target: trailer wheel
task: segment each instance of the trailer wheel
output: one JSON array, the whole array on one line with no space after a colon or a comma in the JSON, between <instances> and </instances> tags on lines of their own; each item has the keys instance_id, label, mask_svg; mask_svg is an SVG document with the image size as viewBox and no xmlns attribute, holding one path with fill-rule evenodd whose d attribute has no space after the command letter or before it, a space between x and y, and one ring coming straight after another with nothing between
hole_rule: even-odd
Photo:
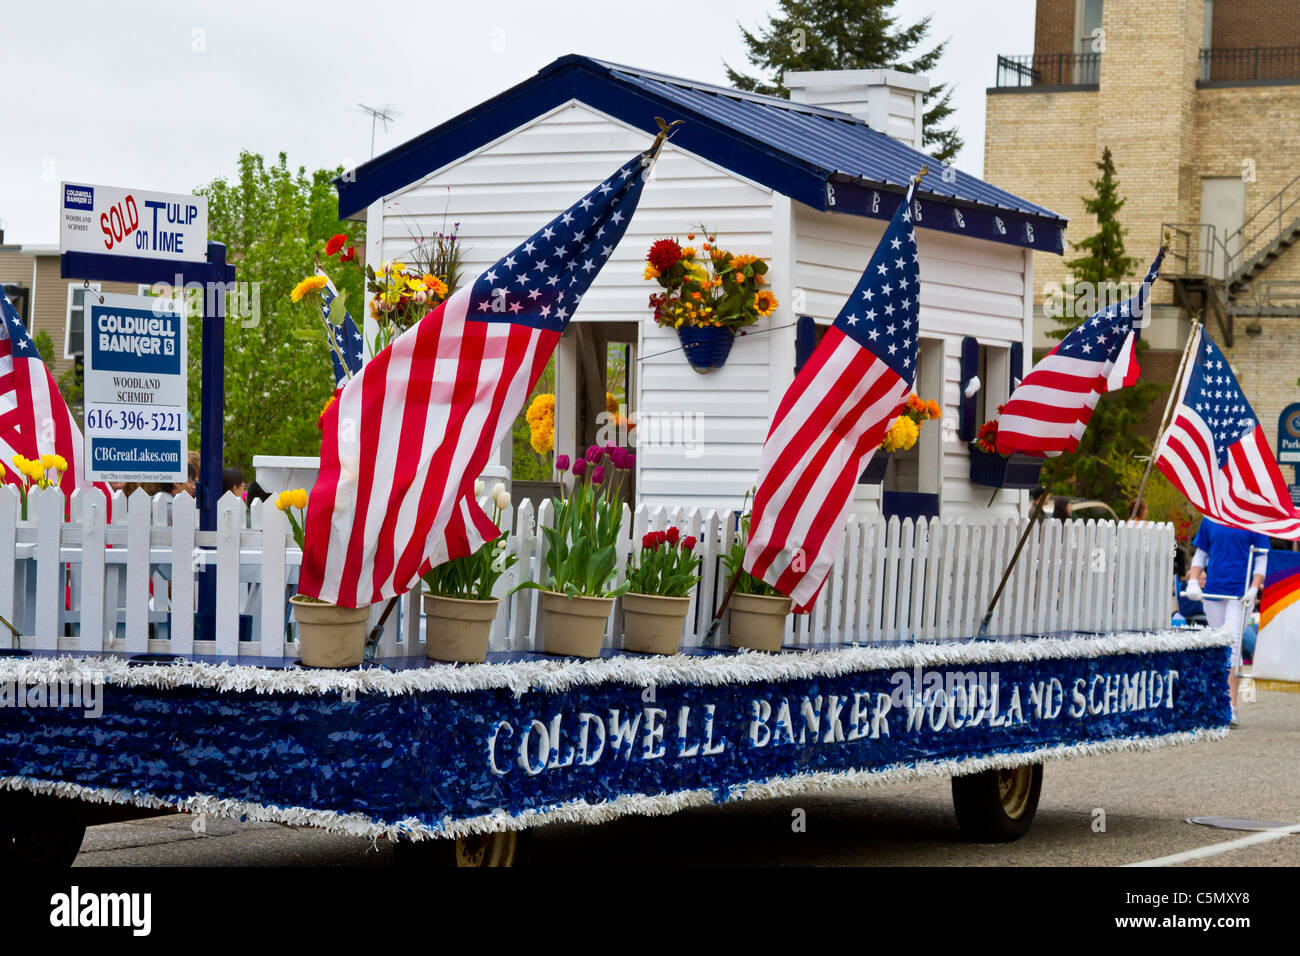
<instances>
[{"instance_id":1,"label":"trailer wheel","mask_svg":"<svg viewBox=\"0 0 1300 956\"><path fill-rule=\"evenodd\" d=\"M1009 842L1019 839L1028 831L1036 811L1041 790L1043 770L1041 763L1006 769L992 770L970 775L953 777L951 783L954 806L959 825L966 836L974 842Z\"/></svg>"},{"instance_id":2,"label":"trailer wheel","mask_svg":"<svg viewBox=\"0 0 1300 956\"><path fill-rule=\"evenodd\" d=\"M85 825L72 821L34 821L29 827L22 822L7 821L0 830L0 867L33 867L66 868L71 866L79 851L85 835Z\"/></svg>"},{"instance_id":3,"label":"trailer wheel","mask_svg":"<svg viewBox=\"0 0 1300 956\"><path fill-rule=\"evenodd\" d=\"M462 867L511 867L519 864L524 855L522 850L528 841L528 834L515 831L481 834L454 840L396 841L392 852L394 866L405 868Z\"/></svg>"}]
</instances>

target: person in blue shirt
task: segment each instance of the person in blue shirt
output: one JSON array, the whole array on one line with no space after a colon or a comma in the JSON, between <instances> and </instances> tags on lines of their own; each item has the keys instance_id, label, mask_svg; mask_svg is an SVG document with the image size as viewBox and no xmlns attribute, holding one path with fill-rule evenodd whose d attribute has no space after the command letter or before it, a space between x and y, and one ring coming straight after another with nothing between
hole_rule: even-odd
<instances>
[{"instance_id":1,"label":"person in blue shirt","mask_svg":"<svg viewBox=\"0 0 1300 956\"><path fill-rule=\"evenodd\" d=\"M1269 539L1265 535L1223 525L1205 517L1202 521L1193 543L1197 550L1187 575L1189 597L1200 597L1197 591L1217 597L1205 597L1202 602L1209 627L1227 627L1235 640L1229 683L1234 725L1236 721L1238 684L1237 671L1241 662L1241 640L1246 602L1252 604L1264 582ZM1251 554L1252 547L1264 550L1262 554Z\"/></svg>"}]
</instances>

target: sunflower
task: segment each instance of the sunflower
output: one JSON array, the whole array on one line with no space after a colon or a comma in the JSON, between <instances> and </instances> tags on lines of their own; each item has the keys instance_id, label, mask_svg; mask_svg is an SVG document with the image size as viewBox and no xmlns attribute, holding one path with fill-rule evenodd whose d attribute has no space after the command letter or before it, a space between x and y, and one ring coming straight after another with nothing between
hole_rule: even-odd
<instances>
[{"instance_id":1,"label":"sunflower","mask_svg":"<svg viewBox=\"0 0 1300 956\"><path fill-rule=\"evenodd\" d=\"M326 285L328 281L327 277L322 275L314 275L301 280L294 288L291 293L291 299L294 303L301 301L304 297L310 293L318 291Z\"/></svg>"},{"instance_id":2,"label":"sunflower","mask_svg":"<svg viewBox=\"0 0 1300 956\"><path fill-rule=\"evenodd\" d=\"M768 289L761 289L754 294L753 301L753 305L758 315L765 317L771 315L779 304L774 294Z\"/></svg>"}]
</instances>

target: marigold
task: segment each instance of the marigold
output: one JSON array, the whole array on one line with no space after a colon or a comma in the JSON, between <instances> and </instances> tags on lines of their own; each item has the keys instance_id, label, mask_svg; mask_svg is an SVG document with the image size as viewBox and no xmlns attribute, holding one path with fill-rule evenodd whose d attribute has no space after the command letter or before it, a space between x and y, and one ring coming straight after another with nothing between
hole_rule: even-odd
<instances>
[{"instance_id":1,"label":"marigold","mask_svg":"<svg viewBox=\"0 0 1300 956\"><path fill-rule=\"evenodd\" d=\"M919 436L919 428L913 420L905 415L898 417L890 427L880 447L882 451L890 453L907 450L915 445Z\"/></svg>"},{"instance_id":2,"label":"marigold","mask_svg":"<svg viewBox=\"0 0 1300 956\"><path fill-rule=\"evenodd\" d=\"M291 293L291 299L294 303L301 301L304 297L310 293L318 291L326 285L328 281L327 277L322 275L314 275L301 280L294 288Z\"/></svg>"},{"instance_id":3,"label":"marigold","mask_svg":"<svg viewBox=\"0 0 1300 956\"><path fill-rule=\"evenodd\" d=\"M423 283L426 289L439 296L443 296L447 294L448 286L438 277L431 274L425 274L423 277Z\"/></svg>"}]
</instances>

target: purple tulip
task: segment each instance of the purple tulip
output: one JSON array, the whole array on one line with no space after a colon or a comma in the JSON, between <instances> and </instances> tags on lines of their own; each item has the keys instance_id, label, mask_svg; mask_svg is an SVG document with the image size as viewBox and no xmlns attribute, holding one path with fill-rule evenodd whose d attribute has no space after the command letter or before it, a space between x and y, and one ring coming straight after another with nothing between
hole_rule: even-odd
<instances>
[{"instance_id":1,"label":"purple tulip","mask_svg":"<svg viewBox=\"0 0 1300 956\"><path fill-rule=\"evenodd\" d=\"M605 476L605 470L602 465L598 465L593 468L592 475L592 479L593 483L598 485L603 483Z\"/></svg>"},{"instance_id":2,"label":"purple tulip","mask_svg":"<svg viewBox=\"0 0 1300 956\"><path fill-rule=\"evenodd\" d=\"M573 462L572 468L572 472L575 478L580 478L585 474L587 463L585 459L580 458Z\"/></svg>"},{"instance_id":3,"label":"purple tulip","mask_svg":"<svg viewBox=\"0 0 1300 956\"><path fill-rule=\"evenodd\" d=\"M617 450L618 446L612 443L604 445L604 450L606 453L611 455Z\"/></svg>"},{"instance_id":4,"label":"purple tulip","mask_svg":"<svg viewBox=\"0 0 1300 956\"><path fill-rule=\"evenodd\" d=\"M587 460L593 463L599 462L602 457L602 451L600 447L596 445L592 445L587 448L585 456Z\"/></svg>"},{"instance_id":5,"label":"purple tulip","mask_svg":"<svg viewBox=\"0 0 1300 956\"><path fill-rule=\"evenodd\" d=\"M555 466L557 471L561 472L565 472L569 469L570 463L569 455L559 455L556 459Z\"/></svg>"}]
</instances>

